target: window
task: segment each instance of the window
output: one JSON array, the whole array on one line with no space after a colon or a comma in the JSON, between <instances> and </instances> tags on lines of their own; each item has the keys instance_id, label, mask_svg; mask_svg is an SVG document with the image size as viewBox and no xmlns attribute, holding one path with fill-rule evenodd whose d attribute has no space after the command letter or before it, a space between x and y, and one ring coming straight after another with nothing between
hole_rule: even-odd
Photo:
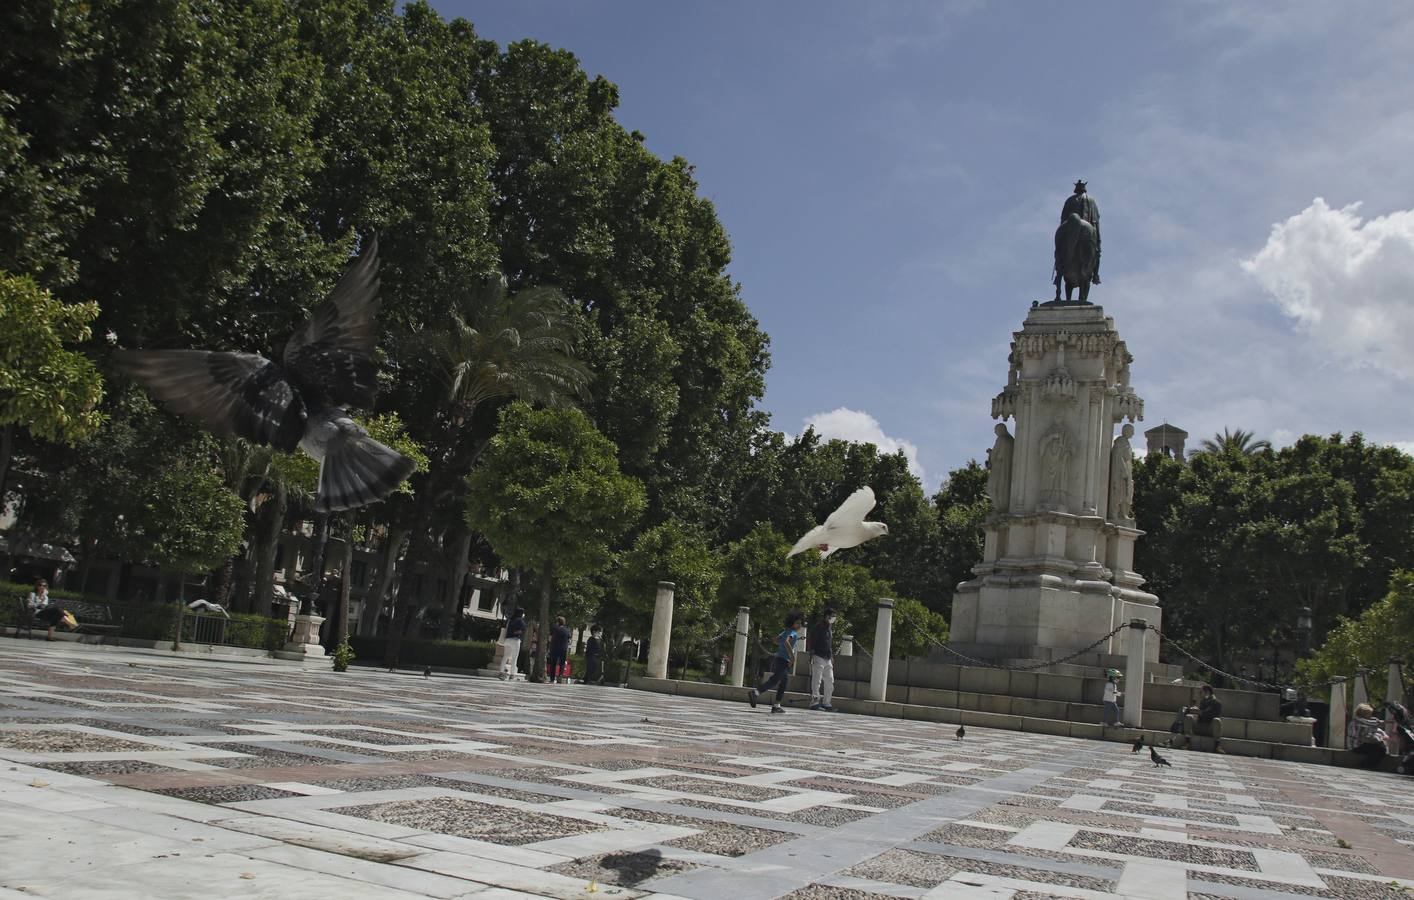
<instances>
[{"instance_id":1,"label":"window","mask_svg":"<svg viewBox=\"0 0 1414 900\"><path fill-rule=\"evenodd\" d=\"M355 560L352 564L350 572L350 585L351 589L364 589L367 585L368 566L365 560Z\"/></svg>"}]
</instances>

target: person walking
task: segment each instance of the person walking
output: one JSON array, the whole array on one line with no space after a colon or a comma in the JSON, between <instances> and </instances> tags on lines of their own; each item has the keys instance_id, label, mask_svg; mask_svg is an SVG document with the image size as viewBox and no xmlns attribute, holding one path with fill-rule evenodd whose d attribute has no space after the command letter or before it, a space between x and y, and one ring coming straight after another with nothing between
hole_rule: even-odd
<instances>
[{"instance_id":1,"label":"person walking","mask_svg":"<svg viewBox=\"0 0 1414 900\"><path fill-rule=\"evenodd\" d=\"M1212 686L1206 684L1202 686L1200 703L1196 710L1191 708L1185 717L1184 730L1185 740L1183 749L1191 749L1191 738L1195 733L1212 737L1215 741L1214 752L1225 753L1222 747L1222 704L1216 697Z\"/></svg>"},{"instance_id":2,"label":"person walking","mask_svg":"<svg viewBox=\"0 0 1414 900\"><path fill-rule=\"evenodd\" d=\"M502 680L514 680L518 675L518 660L526 627L523 608L514 608L511 618L507 623L506 636L502 643L503 647L503 655L499 677Z\"/></svg>"},{"instance_id":3,"label":"person walking","mask_svg":"<svg viewBox=\"0 0 1414 900\"><path fill-rule=\"evenodd\" d=\"M550 631L548 651L548 672L551 683L565 683L568 670L568 649L572 635L571 631L567 626L565 617L559 615Z\"/></svg>"},{"instance_id":4,"label":"person walking","mask_svg":"<svg viewBox=\"0 0 1414 900\"><path fill-rule=\"evenodd\" d=\"M585 650L585 663L586 669L584 679L585 683L603 684L604 679L604 646L602 638L602 626L595 622L590 629L590 636L586 643Z\"/></svg>"},{"instance_id":5,"label":"person walking","mask_svg":"<svg viewBox=\"0 0 1414 900\"><path fill-rule=\"evenodd\" d=\"M755 709L760 695L775 687L777 694L771 709L771 713L783 713L784 709L782 703L801 630L804 628L804 615L799 612L792 612L785 618L785 629L777 636L777 647L771 659L772 672L762 684L749 692L748 699L751 706Z\"/></svg>"},{"instance_id":6,"label":"person walking","mask_svg":"<svg viewBox=\"0 0 1414 900\"><path fill-rule=\"evenodd\" d=\"M1117 702L1122 695L1118 688L1117 680L1120 676L1118 672L1112 669L1107 671L1106 683L1104 684L1102 725L1107 726L1118 725L1120 721L1120 710Z\"/></svg>"},{"instance_id":7,"label":"person walking","mask_svg":"<svg viewBox=\"0 0 1414 900\"><path fill-rule=\"evenodd\" d=\"M827 607L822 618L809 630L808 647L811 653L810 662L811 710L836 711L831 704L834 686L833 655L833 640L832 627L837 617L836 610Z\"/></svg>"}]
</instances>

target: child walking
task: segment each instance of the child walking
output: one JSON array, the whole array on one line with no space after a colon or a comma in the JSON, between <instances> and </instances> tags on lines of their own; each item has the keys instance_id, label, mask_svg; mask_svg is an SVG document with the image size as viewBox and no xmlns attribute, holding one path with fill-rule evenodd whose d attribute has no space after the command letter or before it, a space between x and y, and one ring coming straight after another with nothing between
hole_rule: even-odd
<instances>
[{"instance_id":1,"label":"child walking","mask_svg":"<svg viewBox=\"0 0 1414 900\"><path fill-rule=\"evenodd\" d=\"M785 618L785 629L778 635L776 651L771 659L772 672L764 682L750 691L748 698L750 705L755 709L760 695L767 692L774 686L776 690L776 697L771 709L771 713L784 713L782 703L795 653L795 649L804 625L803 613L793 611Z\"/></svg>"}]
</instances>

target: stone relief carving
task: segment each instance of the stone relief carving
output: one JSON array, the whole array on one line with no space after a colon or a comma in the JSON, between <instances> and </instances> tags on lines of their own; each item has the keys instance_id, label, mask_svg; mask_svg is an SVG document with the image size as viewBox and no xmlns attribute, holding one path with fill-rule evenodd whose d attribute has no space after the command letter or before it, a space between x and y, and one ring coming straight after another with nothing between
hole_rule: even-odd
<instances>
[{"instance_id":1,"label":"stone relief carving","mask_svg":"<svg viewBox=\"0 0 1414 900\"><path fill-rule=\"evenodd\" d=\"M1077 333L1062 331L1040 334L1027 334L1020 332L1015 333L1014 345L1025 357L1040 357L1059 347L1066 347L1082 356L1107 355L1115 351L1116 345L1123 346L1115 334Z\"/></svg>"},{"instance_id":2,"label":"stone relief carving","mask_svg":"<svg viewBox=\"0 0 1414 900\"><path fill-rule=\"evenodd\" d=\"M1110 455L1109 498L1108 510L1111 521L1134 525L1133 504L1133 451L1130 440L1134 433L1133 425L1125 424L1119 436L1115 438Z\"/></svg>"},{"instance_id":3,"label":"stone relief carving","mask_svg":"<svg viewBox=\"0 0 1414 900\"><path fill-rule=\"evenodd\" d=\"M988 454L988 478L987 487L994 511L1006 513L1009 509L1009 503L1011 488L1014 440L1003 423L995 426L996 441Z\"/></svg>"},{"instance_id":4,"label":"stone relief carving","mask_svg":"<svg viewBox=\"0 0 1414 900\"><path fill-rule=\"evenodd\" d=\"M1070 472L1074 454L1073 441L1064 427L1058 423L1041 438L1039 449L1041 473L1042 502L1050 508L1064 511L1068 508Z\"/></svg>"}]
</instances>

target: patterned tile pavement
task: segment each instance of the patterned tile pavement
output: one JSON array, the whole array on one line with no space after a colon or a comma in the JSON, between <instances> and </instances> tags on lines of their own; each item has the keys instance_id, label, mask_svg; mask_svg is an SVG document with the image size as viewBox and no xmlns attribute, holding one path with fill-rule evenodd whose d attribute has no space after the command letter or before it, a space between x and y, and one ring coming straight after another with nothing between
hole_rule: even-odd
<instances>
[{"instance_id":1,"label":"patterned tile pavement","mask_svg":"<svg viewBox=\"0 0 1414 900\"><path fill-rule=\"evenodd\" d=\"M6 639L0 642L0 899L12 897L349 897L764 898L1102 897L1367 898L1414 897L1414 778L1169 750L1166 769L1113 744L972 728L960 743L947 725L800 711L778 715L733 704L578 685L554 686L358 669L342 675L306 666L233 662Z\"/></svg>"}]
</instances>

